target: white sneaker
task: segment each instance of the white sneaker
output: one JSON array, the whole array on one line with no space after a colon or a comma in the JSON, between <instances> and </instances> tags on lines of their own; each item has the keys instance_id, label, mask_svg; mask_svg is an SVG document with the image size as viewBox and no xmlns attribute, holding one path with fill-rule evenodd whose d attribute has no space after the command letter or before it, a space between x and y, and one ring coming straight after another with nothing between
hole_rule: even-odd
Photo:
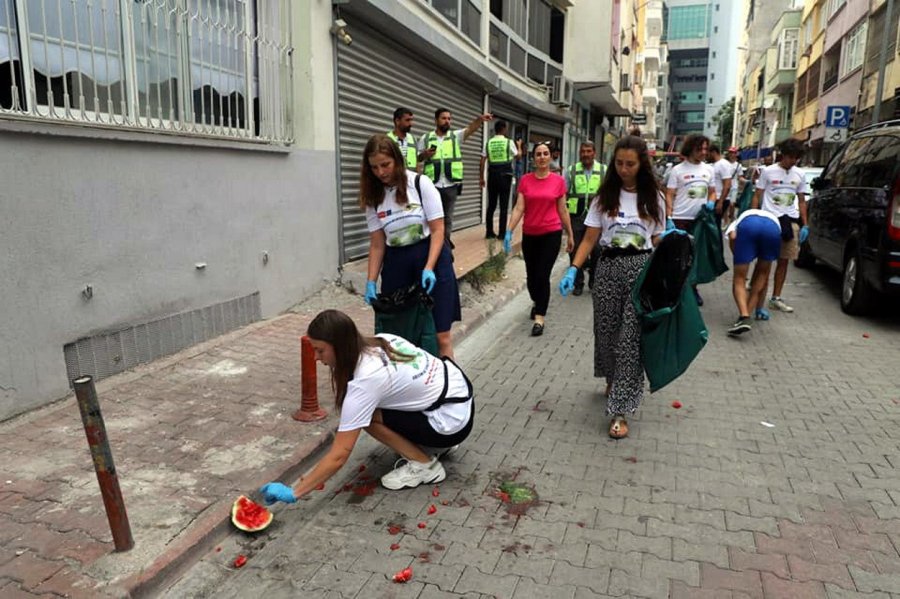
<instances>
[{"instance_id":1,"label":"white sneaker","mask_svg":"<svg viewBox=\"0 0 900 599\"><path fill-rule=\"evenodd\" d=\"M779 310L786 313L790 313L794 311L793 307L787 304L782 298L778 297L772 297L769 302L769 307L776 310Z\"/></svg>"},{"instance_id":2,"label":"white sneaker","mask_svg":"<svg viewBox=\"0 0 900 599\"><path fill-rule=\"evenodd\" d=\"M382 486L392 490L398 490L407 487L413 488L422 484L429 484L443 481L446 477L446 473L440 462L435 458L427 464L401 459L395 465L395 469L381 477ZM406 462L402 465L397 467L401 462Z\"/></svg>"}]
</instances>

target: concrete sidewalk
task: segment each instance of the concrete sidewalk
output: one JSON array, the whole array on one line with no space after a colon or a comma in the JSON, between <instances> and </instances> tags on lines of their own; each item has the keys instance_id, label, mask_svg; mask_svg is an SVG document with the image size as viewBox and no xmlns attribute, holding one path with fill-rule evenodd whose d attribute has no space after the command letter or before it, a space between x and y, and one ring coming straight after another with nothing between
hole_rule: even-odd
<instances>
[{"instance_id":1,"label":"concrete sidewalk","mask_svg":"<svg viewBox=\"0 0 900 599\"><path fill-rule=\"evenodd\" d=\"M290 417L300 405L300 339L313 316L325 307L345 310L365 332L373 330L372 312L357 294L331 284L281 317L255 324L97 384L98 394L135 542L131 552L115 553L75 398L71 397L0 425L0 597L66 596L71 597L115 597L148 595L190 565L193 553L211 548L230 529L230 508L235 498L273 479L297 477L309 464L310 458L331 440L336 423L326 369L319 364L319 398L330 417L317 423L298 423ZM524 287L524 265L516 258L507 263L507 277L481 294L462 286L464 322L453 328L457 339ZM464 275L483 262L488 254L480 226L455 234L458 275Z\"/></svg>"}]
</instances>

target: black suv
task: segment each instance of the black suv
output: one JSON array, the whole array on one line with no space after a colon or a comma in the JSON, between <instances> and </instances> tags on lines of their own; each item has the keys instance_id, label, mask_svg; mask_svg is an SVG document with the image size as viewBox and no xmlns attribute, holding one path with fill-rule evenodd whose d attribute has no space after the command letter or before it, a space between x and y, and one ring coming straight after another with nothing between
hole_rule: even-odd
<instances>
[{"instance_id":1,"label":"black suv","mask_svg":"<svg viewBox=\"0 0 900 599\"><path fill-rule=\"evenodd\" d=\"M809 239L802 248L798 266L811 266L817 259L842 273L841 308L850 315L867 313L878 294L900 294L900 120L879 123L859 130L834 155L819 178L812 182L815 196L808 206Z\"/></svg>"}]
</instances>

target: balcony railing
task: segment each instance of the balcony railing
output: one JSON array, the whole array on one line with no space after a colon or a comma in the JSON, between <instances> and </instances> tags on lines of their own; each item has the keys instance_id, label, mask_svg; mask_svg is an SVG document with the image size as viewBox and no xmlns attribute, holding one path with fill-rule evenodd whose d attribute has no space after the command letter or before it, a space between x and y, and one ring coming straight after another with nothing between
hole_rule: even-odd
<instances>
[{"instance_id":1,"label":"balcony railing","mask_svg":"<svg viewBox=\"0 0 900 599\"><path fill-rule=\"evenodd\" d=\"M645 69L649 71L658 71L660 64L660 52L658 47L652 46L654 47L644 47L643 54Z\"/></svg>"},{"instance_id":2,"label":"balcony railing","mask_svg":"<svg viewBox=\"0 0 900 599\"><path fill-rule=\"evenodd\" d=\"M562 74L562 64L553 60L547 55L531 46L511 28L491 14L489 41L491 57L521 76L542 85L551 85L554 76Z\"/></svg>"}]
</instances>

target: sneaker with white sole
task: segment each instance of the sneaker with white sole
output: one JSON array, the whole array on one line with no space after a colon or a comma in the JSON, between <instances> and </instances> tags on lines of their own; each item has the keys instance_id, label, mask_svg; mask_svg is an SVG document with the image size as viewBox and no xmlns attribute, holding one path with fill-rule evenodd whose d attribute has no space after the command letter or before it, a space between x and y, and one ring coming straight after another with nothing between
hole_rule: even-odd
<instances>
[{"instance_id":1,"label":"sneaker with white sole","mask_svg":"<svg viewBox=\"0 0 900 599\"><path fill-rule=\"evenodd\" d=\"M769 302L769 308L777 310L787 313L791 313L795 310L789 305L780 297L772 297Z\"/></svg>"},{"instance_id":2,"label":"sneaker with white sole","mask_svg":"<svg viewBox=\"0 0 900 599\"><path fill-rule=\"evenodd\" d=\"M728 336L737 336L750 331L752 327L750 323L750 318L748 317L740 316L735 322L727 331Z\"/></svg>"},{"instance_id":3,"label":"sneaker with white sole","mask_svg":"<svg viewBox=\"0 0 900 599\"><path fill-rule=\"evenodd\" d=\"M408 487L413 488L422 484L429 484L443 481L446 477L446 473L442 465L436 457L426 464L402 459L395 464L395 469L381 477L382 486L391 490L397 490ZM400 462L406 462L399 466Z\"/></svg>"}]
</instances>

